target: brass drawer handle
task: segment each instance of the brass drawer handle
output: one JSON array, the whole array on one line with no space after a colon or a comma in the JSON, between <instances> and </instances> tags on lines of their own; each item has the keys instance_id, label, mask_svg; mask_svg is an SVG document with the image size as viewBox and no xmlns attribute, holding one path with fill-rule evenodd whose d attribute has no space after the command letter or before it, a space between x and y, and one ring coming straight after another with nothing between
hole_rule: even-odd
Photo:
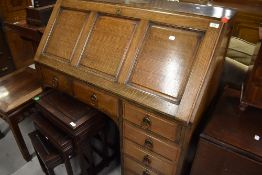
<instances>
[{"instance_id":1,"label":"brass drawer handle","mask_svg":"<svg viewBox=\"0 0 262 175\"><path fill-rule=\"evenodd\" d=\"M153 149L153 142L150 138L146 138L148 139L145 139L144 144L145 147L149 149Z\"/></svg>"},{"instance_id":2,"label":"brass drawer handle","mask_svg":"<svg viewBox=\"0 0 262 175\"><path fill-rule=\"evenodd\" d=\"M55 76L53 76L52 82L52 86L53 88L57 88L58 86L58 78Z\"/></svg>"},{"instance_id":3,"label":"brass drawer handle","mask_svg":"<svg viewBox=\"0 0 262 175\"><path fill-rule=\"evenodd\" d=\"M145 155L143 158L143 163L146 165L150 165L151 164L151 160L149 156L150 155Z\"/></svg>"},{"instance_id":4,"label":"brass drawer handle","mask_svg":"<svg viewBox=\"0 0 262 175\"><path fill-rule=\"evenodd\" d=\"M150 172L148 170L144 170L142 174L143 175L150 175Z\"/></svg>"},{"instance_id":5,"label":"brass drawer handle","mask_svg":"<svg viewBox=\"0 0 262 175\"><path fill-rule=\"evenodd\" d=\"M141 126L142 124L142 128L146 129L150 129L150 128L152 124L152 123L149 117L147 116L146 116L142 119Z\"/></svg>"},{"instance_id":6,"label":"brass drawer handle","mask_svg":"<svg viewBox=\"0 0 262 175\"><path fill-rule=\"evenodd\" d=\"M94 92L91 96L91 100L92 102L96 102L97 101L97 97L95 93Z\"/></svg>"}]
</instances>

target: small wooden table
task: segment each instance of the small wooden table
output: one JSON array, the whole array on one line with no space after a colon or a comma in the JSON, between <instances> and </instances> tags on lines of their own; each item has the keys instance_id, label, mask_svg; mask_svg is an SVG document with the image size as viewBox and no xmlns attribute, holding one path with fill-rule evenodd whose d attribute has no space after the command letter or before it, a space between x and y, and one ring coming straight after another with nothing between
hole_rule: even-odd
<instances>
[{"instance_id":1,"label":"small wooden table","mask_svg":"<svg viewBox=\"0 0 262 175\"><path fill-rule=\"evenodd\" d=\"M28 161L32 158L31 157L27 148L24 140L18 125L18 124L27 116L23 114L31 107L33 100L30 100L37 95L43 91L40 84L38 81L34 70L30 68L23 68L12 73L0 79L0 117L8 123L11 130L14 136L18 146L25 160Z\"/></svg>"},{"instance_id":2,"label":"small wooden table","mask_svg":"<svg viewBox=\"0 0 262 175\"><path fill-rule=\"evenodd\" d=\"M107 148L106 141L105 137L102 138L103 146L102 152L101 152L103 159L99 165L95 166L92 154L92 150L90 142L90 137L97 135L101 131L105 129L106 116L102 113L91 107L83 103L64 93L53 90L45 92L40 96L40 100L37 101L36 104L37 109L41 112L43 116L51 122L57 129L62 131L72 138L72 140L74 147L74 152L79 156L80 160L80 165L82 174L94 174L98 169L101 170L108 163L107 154ZM55 135L55 131L52 132L51 126L50 129L44 133L49 134L49 140L51 141L52 134ZM87 165L87 161L88 159L89 170L86 169ZM72 172L69 167L67 172ZM68 157L68 153L64 157ZM65 161L69 161L69 159L65 159ZM44 129L42 126L42 133ZM64 150L62 154L66 153Z\"/></svg>"}]
</instances>

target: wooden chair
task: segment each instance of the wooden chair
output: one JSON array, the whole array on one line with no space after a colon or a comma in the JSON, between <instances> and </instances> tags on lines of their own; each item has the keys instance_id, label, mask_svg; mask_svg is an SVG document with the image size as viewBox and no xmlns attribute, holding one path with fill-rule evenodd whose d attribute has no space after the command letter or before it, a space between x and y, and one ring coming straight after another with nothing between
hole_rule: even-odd
<instances>
[{"instance_id":1,"label":"wooden chair","mask_svg":"<svg viewBox=\"0 0 262 175\"><path fill-rule=\"evenodd\" d=\"M8 123L16 141L21 153L22 153L24 159L27 161L31 160L31 157L27 148L19 127L18 125L25 117L30 116L26 114L32 106L33 102L32 98L42 92L41 84L39 83L35 74L35 70L28 68L23 68L1 78L0 79L0 118L4 119Z\"/></svg>"},{"instance_id":2,"label":"wooden chair","mask_svg":"<svg viewBox=\"0 0 262 175\"><path fill-rule=\"evenodd\" d=\"M64 163L64 161L62 157L56 149L37 131L34 131L29 134L30 139L35 150L36 154L41 166L42 170L48 175L54 175L54 168L59 165L63 163Z\"/></svg>"}]
</instances>

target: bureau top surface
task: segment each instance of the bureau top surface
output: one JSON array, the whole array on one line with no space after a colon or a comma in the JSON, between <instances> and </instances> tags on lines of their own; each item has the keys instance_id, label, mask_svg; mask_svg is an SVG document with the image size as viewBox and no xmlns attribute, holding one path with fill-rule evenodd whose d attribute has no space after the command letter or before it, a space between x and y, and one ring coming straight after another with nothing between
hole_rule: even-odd
<instances>
[{"instance_id":1,"label":"bureau top surface","mask_svg":"<svg viewBox=\"0 0 262 175\"><path fill-rule=\"evenodd\" d=\"M177 4L177 2L153 1L142 3L136 1L125 3L118 1L97 2L91 1L65 0L58 0L49 21L35 57L36 62L59 71L67 75L126 99L175 118L179 120L189 122L194 120L194 116L197 112L200 100L216 66L216 57L221 46L221 42L227 32L223 32L227 25L210 13L214 7L200 6L185 4ZM232 11L220 8L217 12L229 17ZM199 7L202 12L197 14Z\"/></svg>"},{"instance_id":2,"label":"bureau top surface","mask_svg":"<svg viewBox=\"0 0 262 175\"><path fill-rule=\"evenodd\" d=\"M140 8L144 9L161 11L177 13L179 12L188 14L192 14L197 15L209 17L220 18L225 17L230 18L234 15L235 11L228 8L224 8L216 6L195 4L189 3L177 2L177 0L169 0L171 1L165 0L89 0L95 2L99 2L110 3L125 6Z\"/></svg>"},{"instance_id":3,"label":"bureau top surface","mask_svg":"<svg viewBox=\"0 0 262 175\"><path fill-rule=\"evenodd\" d=\"M262 122L262 110L257 108L249 107L244 111L239 110L240 100L240 93L237 91L228 89L223 95L220 99L213 114L211 119L204 130L202 137L207 137L214 140L222 145L227 144L232 146L240 150L244 150L250 153L252 153L260 157L260 161L262 157L262 128L261 130Z\"/></svg>"}]
</instances>

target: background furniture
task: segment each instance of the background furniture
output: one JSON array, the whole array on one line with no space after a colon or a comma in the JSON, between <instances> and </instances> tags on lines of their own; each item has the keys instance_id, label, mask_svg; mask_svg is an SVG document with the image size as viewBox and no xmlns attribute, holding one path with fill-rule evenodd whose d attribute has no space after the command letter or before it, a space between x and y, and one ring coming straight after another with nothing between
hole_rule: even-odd
<instances>
[{"instance_id":1,"label":"background furniture","mask_svg":"<svg viewBox=\"0 0 262 175\"><path fill-rule=\"evenodd\" d=\"M224 93L217 104L211 118L200 137L196 154L191 171L191 175L227 175L231 174L244 175L262 175L262 134L261 130L262 122L262 110L251 107L247 107L246 111L241 111L239 108L240 91L226 88Z\"/></svg>"},{"instance_id":2,"label":"background furniture","mask_svg":"<svg viewBox=\"0 0 262 175\"><path fill-rule=\"evenodd\" d=\"M4 33L3 34L2 21L0 21L0 77L9 73L13 71L14 70L14 66L12 61L12 57L11 57L9 48L8 48Z\"/></svg>"},{"instance_id":3,"label":"background furniture","mask_svg":"<svg viewBox=\"0 0 262 175\"><path fill-rule=\"evenodd\" d=\"M34 46L31 41L26 40L22 39L18 33L14 30L5 25L5 23L14 24L19 23L19 21L22 21L26 19L26 8L31 5L31 0L1 0L0 5L0 17L4 24L3 29L5 36L12 58L15 68L17 69L21 68L26 67L33 63L34 54L35 54L34 50Z\"/></svg>"},{"instance_id":4,"label":"background furniture","mask_svg":"<svg viewBox=\"0 0 262 175\"><path fill-rule=\"evenodd\" d=\"M8 123L11 130L13 134L19 148L25 160L29 161L31 158L18 125L28 115L29 110L32 106L32 98L42 92L42 89L39 82L37 78L34 70L30 68L25 68L16 71L10 74L0 78L0 117Z\"/></svg>"},{"instance_id":5,"label":"background furniture","mask_svg":"<svg viewBox=\"0 0 262 175\"><path fill-rule=\"evenodd\" d=\"M107 3L99 1L87 1L59 0L56 4L37 51L36 58L38 72L44 86L55 88L68 94L99 110L115 121L119 127L121 138L122 168L124 173L148 173L181 174L182 168L185 161L190 139L195 128L199 122L205 109L216 92L219 78L222 70L223 60L230 32L231 19L235 11L227 10L229 21L225 23L221 22L226 10L221 8L221 13L214 13L216 8L212 7L158 0L148 1L144 3L140 1L130 1L126 3L121 1ZM167 168L162 168L163 164Z\"/></svg>"},{"instance_id":6,"label":"background furniture","mask_svg":"<svg viewBox=\"0 0 262 175\"><path fill-rule=\"evenodd\" d=\"M241 102L241 106L244 110L247 105L249 105L254 106L259 108L262 109L262 25L260 28L260 42L257 43L257 46L255 52L253 56L254 65L251 67L247 76L247 80L244 83L242 91Z\"/></svg>"},{"instance_id":7,"label":"background furniture","mask_svg":"<svg viewBox=\"0 0 262 175\"><path fill-rule=\"evenodd\" d=\"M262 1L260 0L211 0L213 1L209 1L214 5L215 5L232 8L238 11L236 15L233 23L233 27L232 36L234 36L245 40L253 43L257 43L259 41L258 30L259 25L262 21L262 12L261 14L262 6Z\"/></svg>"}]
</instances>

